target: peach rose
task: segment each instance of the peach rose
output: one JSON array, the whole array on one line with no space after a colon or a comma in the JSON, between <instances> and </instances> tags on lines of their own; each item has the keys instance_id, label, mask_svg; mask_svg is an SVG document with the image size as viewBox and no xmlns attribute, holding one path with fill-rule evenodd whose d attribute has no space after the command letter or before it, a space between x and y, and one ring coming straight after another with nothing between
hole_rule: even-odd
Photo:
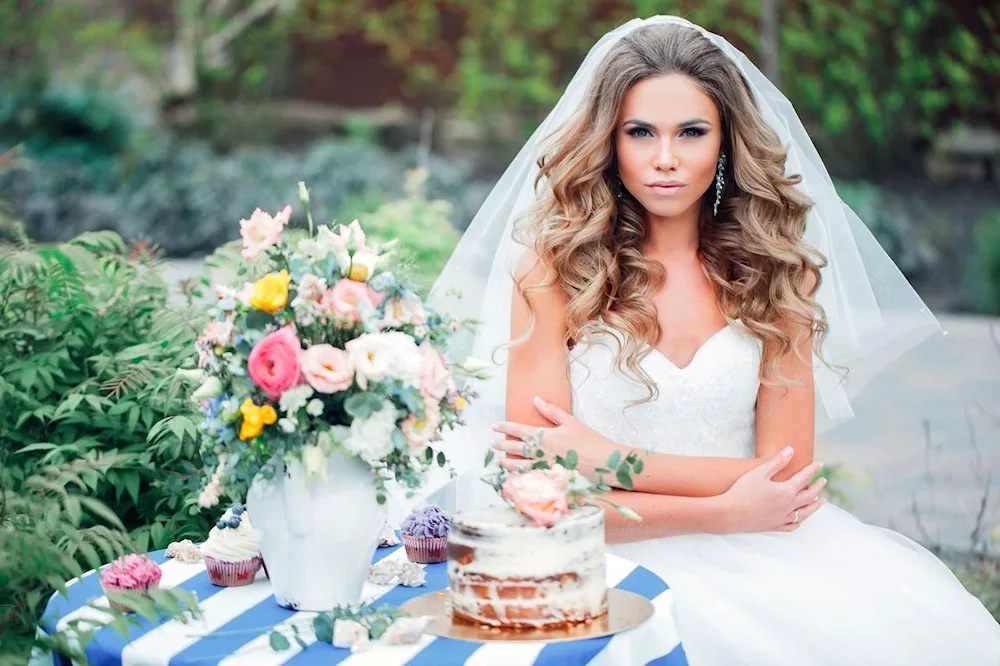
<instances>
[{"instance_id":1,"label":"peach rose","mask_svg":"<svg viewBox=\"0 0 1000 666\"><path fill-rule=\"evenodd\" d=\"M420 377L420 391L427 398L431 398L436 401L441 401L452 386L452 379L451 374L443 357L432 345L425 343L420 346L423 362Z\"/></svg>"},{"instance_id":2,"label":"peach rose","mask_svg":"<svg viewBox=\"0 0 1000 666\"><path fill-rule=\"evenodd\" d=\"M318 392L328 394L343 391L350 387L354 379L354 369L349 357L345 351L328 344L319 344L306 349L302 356L301 364L304 377L308 384Z\"/></svg>"},{"instance_id":3,"label":"peach rose","mask_svg":"<svg viewBox=\"0 0 1000 666\"><path fill-rule=\"evenodd\" d=\"M374 307L381 300L382 296L366 284L345 278L339 280L333 287L325 292L321 299L321 305L326 311L353 322L359 320L359 312L361 307L366 304Z\"/></svg>"},{"instance_id":4,"label":"peach rose","mask_svg":"<svg viewBox=\"0 0 1000 666\"><path fill-rule=\"evenodd\" d=\"M513 504L517 510L540 526L549 527L554 525L569 511L566 487L569 476L567 471L537 469L522 473L513 473L505 479L502 489L502 496Z\"/></svg>"},{"instance_id":5,"label":"peach rose","mask_svg":"<svg viewBox=\"0 0 1000 666\"><path fill-rule=\"evenodd\" d=\"M248 358L248 372L252 381L267 393L272 400L278 400L282 392L301 383L302 377L300 358L302 351L301 344L292 327L286 326L264 337L251 351Z\"/></svg>"}]
</instances>

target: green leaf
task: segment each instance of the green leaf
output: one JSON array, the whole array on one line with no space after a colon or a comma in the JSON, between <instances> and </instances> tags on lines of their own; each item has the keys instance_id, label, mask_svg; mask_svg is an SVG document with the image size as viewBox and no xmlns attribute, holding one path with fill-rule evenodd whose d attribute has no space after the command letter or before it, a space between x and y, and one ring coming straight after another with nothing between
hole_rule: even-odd
<instances>
[{"instance_id":1,"label":"green leaf","mask_svg":"<svg viewBox=\"0 0 1000 666\"><path fill-rule=\"evenodd\" d=\"M575 450L570 450L567 454L564 465L565 468L569 470L574 470L577 468L578 460L578 455Z\"/></svg>"},{"instance_id":2,"label":"green leaf","mask_svg":"<svg viewBox=\"0 0 1000 666\"><path fill-rule=\"evenodd\" d=\"M488 467L493 461L495 457L495 452L492 448L487 450L484 463L484 467Z\"/></svg>"},{"instance_id":3,"label":"green leaf","mask_svg":"<svg viewBox=\"0 0 1000 666\"><path fill-rule=\"evenodd\" d=\"M408 447L408 443L404 434L397 426L392 432L391 437L394 448L398 451L406 451Z\"/></svg>"},{"instance_id":4,"label":"green leaf","mask_svg":"<svg viewBox=\"0 0 1000 666\"><path fill-rule=\"evenodd\" d=\"M272 650L277 651L284 651L289 649L291 645L287 638L284 635L277 631L272 631L269 638L269 643Z\"/></svg>"},{"instance_id":5,"label":"green leaf","mask_svg":"<svg viewBox=\"0 0 1000 666\"><path fill-rule=\"evenodd\" d=\"M350 396L344 403L344 409L352 418L362 419L370 417L372 414L382 407L383 402L383 398L376 394L367 392L363 392Z\"/></svg>"},{"instance_id":6,"label":"green leaf","mask_svg":"<svg viewBox=\"0 0 1000 666\"><path fill-rule=\"evenodd\" d=\"M326 613L314 617L312 624L314 632L318 641L325 643L332 644L333 638L333 622L330 616Z\"/></svg>"},{"instance_id":7,"label":"green leaf","mask_svg":"<svg viewBox=\"0 0 1000 666\"><path fill-rule=\"evenodd\" d=\"M619 467L616 473L616 477L621 487L627 490L633 490L633 485L632 480L627 468L625 467Z\"/></svg>"},{"instance_id":8,"label":"green leaf","mask_svg":"<svg viewBox=\"0 0 1000 666\"><path fill-rule=\"evenodd\" d=\"M139 491L140 479L139 472L135 470L127 470L120 472L120 474L126 490L134 501L137 505L139 501Z\"/></svg>"},{"instance_id":9,"label":"green leaf","mask_svg":"<svg viewBox=\"0 0 1000 666\"><path fill-rule=\"evenodd\" d=\"M644 464L642 460L637 458L632 464L633 472L637 474L640 474L644 468Z\"/></svg>"},{"instance_id":10,"label":"green leaf","mask_svg":"<svg viewBox=\"0 0 1000 666\"><path fill-rule=\"evenodd\" d=\"M621 453L619 450L615 450L608 458L606 462L607 467L611 469L616 469L619 465L621 458Z\"/></svg>"},{"instance_id":11,"label":"green leaf","mask_svg":"<svg viewBox=\"0 0 1000 666\"><path fill-rule=\"evenodd\" d=\"M447 463L447 459L443 451L439 451L437 455L437 462L440 467L444 467Z\"/></svg>"},{"instance_id":12,"label":"green leaf","mask_svg":"<svg viewBox=\"0 0 1000 666\"><path fill-rule=\"evenodd\" d=\"M257 330L263 331L268 324L272 324L275 320L273 316L265 312L258 310L253 310L246 315L245 324L247 328Z\"/></svg>"}]
</instances>

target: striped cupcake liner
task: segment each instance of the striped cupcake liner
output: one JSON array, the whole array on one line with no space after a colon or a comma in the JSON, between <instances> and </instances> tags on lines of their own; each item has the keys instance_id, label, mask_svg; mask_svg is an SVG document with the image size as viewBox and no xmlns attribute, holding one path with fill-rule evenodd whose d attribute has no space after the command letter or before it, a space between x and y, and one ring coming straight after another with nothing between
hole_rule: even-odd
<instances>
[{"instance_id":1,"label":"striped cupcake liner","mask_svg":"<svg viewBox=\"0 0 1000 666\"><path fill-rule=\"evenodd\" d=\"M421 564L427 564L443 562L447 560L447 537L430 538L424 537L418 537L402 534L401 536L408 559L413 562Z\"/></svg>"},{"instance_id":2,"label":"striped cupcake liner","mask_svg":"<svg viewBox=\"0 0 1000 666\"><path fill-rule=\"evenodd\" d=\"M210 582L215 585L225 587L245 586L253 582L257 571L261 568L262 559L259 555L249 560L234 562L227 562L207 556L203 556Z\"/></svg>"}]
</instances>

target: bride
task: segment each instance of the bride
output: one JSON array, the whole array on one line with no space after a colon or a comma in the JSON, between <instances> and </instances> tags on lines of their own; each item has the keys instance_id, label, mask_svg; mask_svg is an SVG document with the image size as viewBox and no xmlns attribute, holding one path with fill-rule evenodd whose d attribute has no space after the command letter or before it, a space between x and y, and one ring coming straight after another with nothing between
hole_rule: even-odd
<instances>
[{"instance_id":1,"label":"bride","mask_svg":"<svg viewBox=\"0 0 1000 666\"><path fill-rule=\"evenodd\" d=\"M657 573L673 588L677 627L691 666L731 666L735 664L993 666L1000 664L1000 626L936 557L899 534L864 524L823 500L813 460L815 431L851 415L850 398L882 367L938 330L936 321L854 214L842 202L790 104L745 57L724 40L678 18L658 17L626 23L596 44L553 111L507 170L469 228L431 295L435 305L488 322L468 346L482 357L502 346L507 368L484 386L470 428L492 426L506 438L494 444L509 470L531 464L520 456L522 441L542 432L541 445L551 457L575 449L583 470L601 466L612 451L639 451L645 465L630 491L615 489L613 499L641 514L641 523L607 512L608 549ZM468 430L451 457L470 471L449 488L449 501L459 509L485 500L476 483L486 445L470 448Z\"/></svg>"}]
</instances>

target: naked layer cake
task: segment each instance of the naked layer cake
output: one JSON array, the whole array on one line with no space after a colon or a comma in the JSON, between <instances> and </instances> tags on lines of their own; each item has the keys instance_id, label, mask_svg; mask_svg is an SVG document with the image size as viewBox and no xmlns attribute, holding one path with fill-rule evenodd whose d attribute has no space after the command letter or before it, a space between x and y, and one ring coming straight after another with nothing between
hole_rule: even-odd
<instances>
[{"instance_id":1,"label":"naked layer cake","mask_svg":"<svg viewBox=\"0 0 1000 666\"><path fill-rule=\"evenodd\" d=\"M550 528L539 526L509 507L484 507L453 515L448 541L448 577L453 618L457 621L496 627L528 629L551 629L593 620L607 613L606 569L603 510L592 505L571 512Z\"/></svg>"}]
</instances>

